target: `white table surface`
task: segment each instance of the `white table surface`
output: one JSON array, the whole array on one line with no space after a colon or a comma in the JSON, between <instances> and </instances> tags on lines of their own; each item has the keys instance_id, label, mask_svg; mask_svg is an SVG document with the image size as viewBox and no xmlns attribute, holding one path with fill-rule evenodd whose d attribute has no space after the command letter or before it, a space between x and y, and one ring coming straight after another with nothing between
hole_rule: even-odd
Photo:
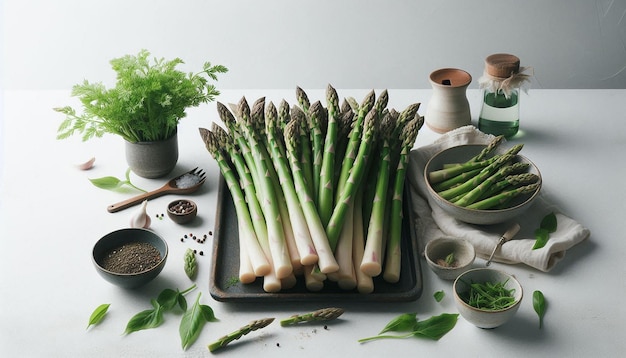
<instances>
[{"instance_id":1,"label":"white table surface","mask_svg":"<svg viewBox=\"0 0 626 358\"><path fill-rule=\"evenodd\" d=\"M214 227L218 168L197 134L197 127L209 127L217 117L214 103L190 111L179 127L180 157L175 174L199 165L210 173L206 185L190 197L199 204L199 216L192 226L180 226L167 219L154 219L176 195L151 200L147 209L153 217L152 229L169 241L170 255L164 270L156 280L139 290L123 290L102 280L91 265L90 252L95 241L106 233L129 225L132 208L111 215L105 207L134 195L97 189L86 179L111 175L123 178L126 167L121 139L112 135L82 143L78 137L60 141L55 139L56 129L63 117L51 108L77 102L65 91L6 91L3 97L0 202L0 357L194 357L211 356L206 344L254 319L265 317L281 318L327 306L342 306L346 311L339 321L326 325L302 325L283 329L277 322L247 336L220 355L269 354L275 357L360 355L365 356L459 356L612 357L624 352L626 277L626 192L624 188L626 141L626 90L531 90L521 102L521 135L510 141L525 144L524 153L538 165L544 177L544 191L567 214L591 229L591 238L570 250L553 271L545 273L520 265L492 265L517 275L527 294L515 319L495 330L481 330L460 318L455 328L437 342L423 339L385 340L360 345L356 340L376 334L390 319L402 313L415 312L420 320L446 312L455 314L450 282L437 279L422 259L423 295L415 302L387 304L339 302L236 304L213 301L209 293L211 239L196 247L206 252L199 260L198 289L186 297L191 301L202 291L202 302L211 306L220 322L207 324L197 342L186 351L181 350L178 332L179 315L168 314L162 327L122 336L127 320L136 313L149 307L149 300L165 288L187 288L192 284L181 269L184 250L193 245L178 241L185 232L206 233ZM235 102L243 95L251 102L262 95L277 103L283 98L295 104L294 91L228 90L218 99L224 103ZM424 115L431 90L389 90L391 107L402 109L411 102L423 102L420 113ZM539 331L530 293L541 289L548 302L544 328ZM101 303L111 303L109 313L100 325L85 330L90 312ZM132 176L133 183L148 190L160 187L166 179L150 180ZM430 143L439 136L424 126L416 142L416 147ZM468 91L475 124L481 99L477 90ZM96 156L95 168L80 172L74 164ZM366 90L339 90L340 97L362 98ZM323 99L324 90L306 90L311 100ZM433 292L444 289L446 296L439 304L433 299ZM482 266L485 261L477 259L475 265Z\"/></svg>"}]
</instances>

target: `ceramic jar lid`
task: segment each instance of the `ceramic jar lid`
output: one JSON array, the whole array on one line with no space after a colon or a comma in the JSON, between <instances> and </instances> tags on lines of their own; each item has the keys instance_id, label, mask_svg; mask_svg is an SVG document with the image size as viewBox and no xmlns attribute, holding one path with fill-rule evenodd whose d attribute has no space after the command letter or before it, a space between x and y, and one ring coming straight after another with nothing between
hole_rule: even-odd
<instances>
[{"instance_id":1,"label":"ceramic jar lid","mask_svg":"<svg viewBox=\"0 0 626 358\"><path fill-rule=\"evenodd\" d=\"M517 56L509 54L499 53L501 54L494 54L487 57L485 61L485 69L487 73L491 76L502 78L507 78L514 74L518 73L520 68L520 60Z\"/></svg>"}]
</instances>

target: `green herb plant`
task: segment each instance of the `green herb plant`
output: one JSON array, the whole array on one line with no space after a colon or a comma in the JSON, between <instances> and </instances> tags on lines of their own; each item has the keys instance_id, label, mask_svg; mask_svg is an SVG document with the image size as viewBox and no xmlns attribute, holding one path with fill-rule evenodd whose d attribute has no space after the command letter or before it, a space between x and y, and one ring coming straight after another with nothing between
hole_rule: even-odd
<instances>
[{"instance_id":1,"label":"green herb plant","mask_svg":"<svg viewBox=\"0 0 626 358\"><path fill-rule=\"evenodd\" d=\"M101 304L94 310L89 319L89 320L87 328L91 327L90 326L99 324L102 321L106 314L110 306L110 304Z\"/></svg>"},{"instance_id":2,"label":"green herb plant","mask_svg":"<svg viewBox=\"0 0 626 358\"><path fill-rule=\"evenodd\" d=\"M184 295L197 287L194 285L183 291L169 289L165 289L160 293L156 299L151 299L151 304L153 308L139 312L132 317L127 324L124 334L129 334L138 331L158 327L164 322L163 313L171 310L178 306L183 311L187 311L187 303Z\"/></svg>"},{"instance_id":3,"label":"green herb plant","mask_svg":"<svg viewBox=\"0 0 626 358\"><path fill-rule=\"evenodd\" d=\"M226 67L206 62L200 72L187 74L176 67L185 63L179 57L172 60L159 59L149 60L150 53L146 50L141 50L136 56L128 55L109 61L116 74L117 81L115 87L108 89L100 82L94 83L86 80L72 88L72 96L77 97L82 104L83 114L78 114L76 110L70 106L53 109L67 116L58 129L57 139L64 139L76 133L82 134L83 141L108 133L118 135L130 142L156 141L170 138L176 132L180 119L186 116L185 110L190 107L196 107L203 103L213 101L219 93L209 80L217 81L217 75L229 71Z\"/></svg>"},{"instance_id":4,"label":"green herb plant","mask_svg":"<svg viewBox=\"0 0 626 358\"><path fill-rule=\"evenodd\" d=\"M544 217L540 223L540 227L534 232L536 240L532 248L532 250L538 249L544 247L547 243L549 239L551 233L555 232L557 228L557 220L556 215L552 212Z\"/></svg>"},{"instance_id":5,"label":"green herb plant","mask_svg":"<svg viewBox=\"0 0 626 358\"><path fill-rule=\"evenodd\" d=\"M107 176L99 178L89 179L92 184L97 187L101 189L110 190L120 190L123 186L128 186L142 192L146 192L147 191L136 186L131 182L130 175L131 170L132 169L128 168L125 173L125 181L112 176Z\"/></svg>"},{"instance_id":6,"label":"green herb plant","mask_svg":"<svg viewBox=\"0 0 626 358\"><path fill-rule=\"evenodd\" d=\"M539 318L539 328L541 329L543 326L543 319L545 314L546 308L546 303L545 298L542 292L538 290L537 290L533 292L533 307Z\"/></svg>"},{"instance_id":7,"label":"green herb plant","mask_svg":"<svg viewBox=\"0 0 626 358\"><path fill-rule=\"evenodd\" d=\"M507 308L515 303L514 293L515 289L507 289L506 286L507 281L501 282L491 282L477 283L473 282L468 284L470 288L467 292L459 295L469 305L476 308L486 310L499 310Z\"/></svg>"},{"instance_id":8,"label":"green herb plant","mask_svg":"<svg viewBox=\"0 0 626 358\"><path fill-rule=\"evenodd\" d=\"M445 313L435 316L423 321L418 321L415 313L407 313L398 316L389 322L377 336L360 339L359 342L362 343L379 339L402 339L411 337L422 338L426 338L434 340L438 340L454 328L458 319L458 314ZM400 335L384 334L388 332L392 332L405 333Z\"/></svg>"}]
</instances>

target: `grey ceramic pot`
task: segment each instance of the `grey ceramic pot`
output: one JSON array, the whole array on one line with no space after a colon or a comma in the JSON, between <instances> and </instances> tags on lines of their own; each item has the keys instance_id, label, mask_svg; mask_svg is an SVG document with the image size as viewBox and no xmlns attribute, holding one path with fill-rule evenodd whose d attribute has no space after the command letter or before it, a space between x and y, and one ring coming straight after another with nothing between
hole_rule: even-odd
<instances>
[{"instance_id":1,"label":"grey ceramic pot","mask_svg":"<svg viewBox=\"0 0 626 358\"><path fill-rule=\"evenodd\" d=\"M158 178L164 176L173 170L178 160L178 148L177 131L173 136L168 139L162 141L146 142L139 142L133 143L125 141L125 151L127 164L136 175L146 178Z\"/></svg>"}]
</instances>

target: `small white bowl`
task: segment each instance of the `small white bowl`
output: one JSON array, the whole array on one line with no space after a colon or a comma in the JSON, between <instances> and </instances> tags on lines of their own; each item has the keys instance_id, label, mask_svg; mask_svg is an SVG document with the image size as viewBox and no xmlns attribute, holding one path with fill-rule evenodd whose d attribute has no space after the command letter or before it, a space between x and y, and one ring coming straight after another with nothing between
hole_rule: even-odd
<instances>
[{"instance_id":1,"label":"small white bowl","mask_svg":"<svg viewBox=\"0 0 626 358\"><path fill-rule=\"evenodd\" d=\"M468 269L473 263L475 259L475 250L472 244L466 240L458 238L446 237L431 240L426 244L425 251L425 257L428 265L435 274L442 279L447 280L453 280ZM455 261L454 266L441 265L441 260L445 260L447 256L452 253L454 254Z\"/></svg>"},{"instance_id":2,"label":"small white bowl","mask_svg":"<svg viewBox=\"0 0 626 358\"><path fill-rule=\"evenodd\" d=\"M470 270L460 275L455 281L453 285L453 290L456 306L462 317L469 322L480 328L494 328L500 326L508 321L515 315L519 308L523 297L523 292L522 287L518 280L513 276L504 272L492 269L484 268L480 268ZM466 303L459 295L468 292L470 283L481 283L490 282L495 283L506 281L505 288L514 290L515 303L505 309L497 310L486 310L473 307Z\"/></svg>"}]
</instances>

